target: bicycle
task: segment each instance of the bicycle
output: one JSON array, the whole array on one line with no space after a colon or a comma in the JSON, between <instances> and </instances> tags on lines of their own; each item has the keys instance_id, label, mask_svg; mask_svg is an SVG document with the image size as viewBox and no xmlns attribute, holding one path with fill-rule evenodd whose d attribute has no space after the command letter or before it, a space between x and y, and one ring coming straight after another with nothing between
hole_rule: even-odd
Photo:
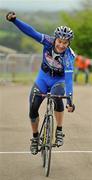
<instances>
[{"instance_id":1,"label":"bicycle","mask_svg":"<svg viewBox=\"0 0 92 180\"><path fill-rule=\"evenodd\" d=\"M51 158L51 153L52 147L58 147L58 145L54 143L53 142L54 125L54 119L53 115L54 107L54 98L69 99L70 103L71 106L72 104L71 96L67 96L53 95L51 93L43 94L35 93L34 96L36 95L37 96L42 96L43 98L47 98L47 104L46 111L43 122L42 123L39 133L39 139L38 148L38 152L41 152L41 154L43 162L43 166L45 169L45 176L48 177L50 172ZM63 133L63 137L65 136Z\"/></svg>"}]
</instances>

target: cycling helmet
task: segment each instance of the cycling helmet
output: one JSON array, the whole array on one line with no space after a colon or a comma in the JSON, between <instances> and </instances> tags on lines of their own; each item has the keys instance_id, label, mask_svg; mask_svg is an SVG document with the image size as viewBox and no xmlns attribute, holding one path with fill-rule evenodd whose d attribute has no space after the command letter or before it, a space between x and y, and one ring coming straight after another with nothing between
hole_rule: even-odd
<instances>
[{"instance_id":1,"label":"cycling helmet","mask_svg":"<svg viewBox=\"0 0 92 180\"><path fill-rule=\"evenodd\" d=\"M70 30L72 29L66 26L59 26L61 27L57 27L54 33L55 37L58 38L69 40L71 40L73 38L74 34L72 30Z\"/></svg>"}]
</instances>

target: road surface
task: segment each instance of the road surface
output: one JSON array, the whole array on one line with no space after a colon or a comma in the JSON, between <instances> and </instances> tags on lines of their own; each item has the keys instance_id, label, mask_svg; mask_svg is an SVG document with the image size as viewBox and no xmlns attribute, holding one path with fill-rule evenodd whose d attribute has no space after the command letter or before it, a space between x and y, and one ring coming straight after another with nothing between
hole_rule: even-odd
<instances>
[{"instance_id":1,"label":"road surface","mask_svg":"<svg viewBox=\"0 0 92 180\"><path fill-rule=\"evenodd\" d=\"M44 171L42 165L40 154L34 156L29 153L30 140L32 133L31 134L30 121L28 115L29 101L28 97L30 92L31 87L27 86L19 85L15 85L9 84L11 85L0 86L0 180L43 180L47 179L44 175ZM73 113L69 113L65 109L65 114L64 121L63 130L65 134L65 140L64 144L62 148L57 148L53 149L50 175L48 178L50 180L92 180L92 86L74 86L74 101L76 105L76 111ZM44 101L40 108L40 115L42 120L44 112L46 102Z\"/></svg>"}]
</instances>

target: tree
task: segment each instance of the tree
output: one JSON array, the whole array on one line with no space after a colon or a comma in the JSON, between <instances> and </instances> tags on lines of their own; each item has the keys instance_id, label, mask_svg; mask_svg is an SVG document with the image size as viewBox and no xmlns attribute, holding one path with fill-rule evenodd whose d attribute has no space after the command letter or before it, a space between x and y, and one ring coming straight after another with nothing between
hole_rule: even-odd
<instances>
[{"instance_id":1,"label":"tree","mask_svg":"<svg viewBox=\"0 0 92 180\"><path fill-rule=\"evenodd\" d=\"M92 35L92 10L87 8L88 9L82 9L82 10L77 12L67 13L63 12L63 14L61 13L60 15L61 19L60 17L61 21L63 16L63 20L64 24L68 25L69 26L73 29L75 36L74 40L72 44L73 50L74 48L77 54L82 54L86 56L92 57L92 37L91 39Z\"/></svg>"}]
</instances>

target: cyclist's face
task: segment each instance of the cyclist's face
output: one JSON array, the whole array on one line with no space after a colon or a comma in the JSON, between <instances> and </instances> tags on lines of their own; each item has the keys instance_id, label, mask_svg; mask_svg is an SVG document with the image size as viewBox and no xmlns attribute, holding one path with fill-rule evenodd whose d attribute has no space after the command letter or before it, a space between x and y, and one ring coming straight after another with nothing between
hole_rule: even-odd
<instances>
[{"instance_id":1,"label":"cyclist's face","mask_svg":"<svg viewBox=\"0 0 92 180\"><path fill-rule=\"evenodd\" d=\"M61 53L64 52L69 45L69 40L63 40L59 38L58 37L55 41L55 50L57 53Z\"/></svg>"}]
</instances>

